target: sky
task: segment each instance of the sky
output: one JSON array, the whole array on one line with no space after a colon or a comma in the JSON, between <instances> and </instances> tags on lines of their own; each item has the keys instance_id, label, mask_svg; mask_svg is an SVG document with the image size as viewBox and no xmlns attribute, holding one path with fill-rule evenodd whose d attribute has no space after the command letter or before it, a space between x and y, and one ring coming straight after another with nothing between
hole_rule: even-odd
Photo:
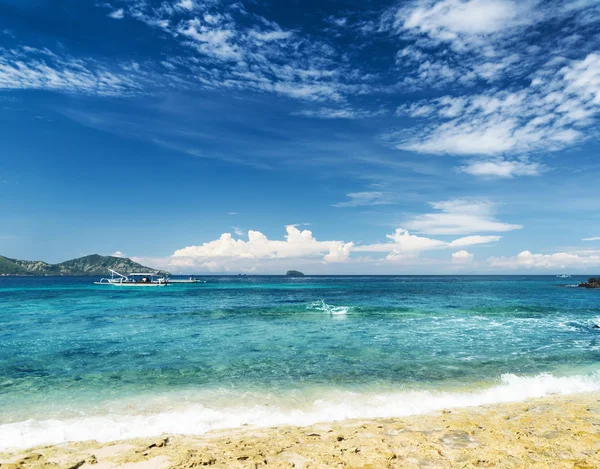
<instances>
[{"instance_id":1,"label":"sky","mask_svg":"<svg viewBox=\"0 0 600 469\"><path fill-rule=\"evenodd\" d=\"M600 272L600 126L600 2L596 0L303 0L100 0L0 0L0 254L12 258L58 262L93 253L126 257L176 273L237 273L278 274L294 268L310 274L570 274Z\"/></svg>"}]
</instances>

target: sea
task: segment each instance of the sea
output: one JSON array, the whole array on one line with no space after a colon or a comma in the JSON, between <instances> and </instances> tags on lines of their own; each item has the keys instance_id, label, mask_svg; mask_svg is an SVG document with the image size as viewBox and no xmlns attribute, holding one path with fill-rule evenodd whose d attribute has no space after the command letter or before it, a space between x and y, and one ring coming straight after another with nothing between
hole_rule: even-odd
<instances>
[{"instance_id":1,"label":"sea","mask_svg":"<svg viewBox=\"0 0 600 469\"><path fill-rule=\"evenodd\" d=\"M202 434L213 429L253 426L302 425L348 419L404 416L451 408L516 401L556 394L568 394L600 390L600 291L574 287L586 277L557 278L553 276L322 276L294 278L279 276L206 276L201 283L153 288L133 288L93 285L94 278L42 277L0 277L0 450L91 439L103 442L163 434Z\"/></svg>"}]
</instances>

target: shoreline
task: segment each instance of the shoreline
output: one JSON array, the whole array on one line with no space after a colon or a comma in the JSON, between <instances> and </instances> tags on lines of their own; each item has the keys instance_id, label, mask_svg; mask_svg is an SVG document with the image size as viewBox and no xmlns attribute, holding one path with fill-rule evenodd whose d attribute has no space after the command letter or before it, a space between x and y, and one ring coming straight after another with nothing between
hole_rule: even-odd
<instances>
[{"instance_id":1,"label":"shoreline","mask_svg":"<svg viewBox=\"0 0 600 469\"><path fill-rule=\"evenodd\" d=\"M600 392L577 394L551 396L510 403L451 409L399 418L359 419L317 424L304 427L284 426L263 428L250 426L226 430L215 430L200 436L184 435L168 435L103 443L92 441L68 443L0 453L0 469L50 468L87 469L161 469L211 466L221 468L304 468L349 467L362 468L473 467L541 467L589 469L600 467Z\"/></svg>"},{"instance_id":2,"label":"shoreline","mask_svg":"<svg viewBox=\"0 0 600 469\"><path fill-rule=\"evenodd\" d=\"M600 392L600 375L587 369L579 369L580 374L557 376L545 373L534 376L519 376L505 373L496 384L474 388L414 389L365 389L361 391L344 389L313 388L297 389L287 394L265 396L256 391L240 393L214 389L191 397L187 392L170 394L142 394L104 403L104 412L88 412L84 409L70 415L47 415L43 406L25 416L0 425L0 451L17 451L34 447L95 440L102 444L118 441L152 437L164 434L184 434L200 436L214 431L247 427L264 428L287 426L307 427L316 424L348 421L389 419L425 415L444 410L515 403L537 398L593 392Z\"/></svg>"}]
</instances>

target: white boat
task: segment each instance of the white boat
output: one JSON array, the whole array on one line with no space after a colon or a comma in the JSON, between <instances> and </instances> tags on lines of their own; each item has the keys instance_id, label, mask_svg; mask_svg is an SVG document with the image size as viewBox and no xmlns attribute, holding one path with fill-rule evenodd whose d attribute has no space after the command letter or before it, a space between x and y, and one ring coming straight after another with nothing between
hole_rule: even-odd
<instances>
[{"instance_id":1,"label":"white boat","mask_svg":"<svg viewBox=\"0 0 600 469\"><path fill-rule=\"evenodd\" d=\"M154 273L132 273L125 275L111 269L109 269L111 276L110 278L103 278L98 282L93 283L97 285L108 285L122 287L163 287L169 285L169 280L164 277Z\"/></svg>"},{"instance_id":2,"label":"white boat","mask_svg":"<svg viewBox=\"0 0 600 469\"><path fill-rule=\"evenodd\" d=\"M558 278L571 278L571 275L567 274L561 274L556 276Z\"/></svg>"}]
</instances>

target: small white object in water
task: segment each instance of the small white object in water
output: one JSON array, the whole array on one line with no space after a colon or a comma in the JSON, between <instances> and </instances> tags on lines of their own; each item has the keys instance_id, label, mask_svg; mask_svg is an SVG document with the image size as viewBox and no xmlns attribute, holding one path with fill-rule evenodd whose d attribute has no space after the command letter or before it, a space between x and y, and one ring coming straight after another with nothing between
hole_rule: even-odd
<instances>
[{"instance_id":1,"label":"small white object in water","mask_svg":"<svg viewBox=\"0 0 600 469\"><path fill-rule=\"evenodd\" d=\"M319 300L321 301L314 302L306 309L313 309L318 311L322 311L332 315L343 315L347 313L350 307L344 306L335 306L327 304L324 300Z\"/></svg>"}]
</instances>

